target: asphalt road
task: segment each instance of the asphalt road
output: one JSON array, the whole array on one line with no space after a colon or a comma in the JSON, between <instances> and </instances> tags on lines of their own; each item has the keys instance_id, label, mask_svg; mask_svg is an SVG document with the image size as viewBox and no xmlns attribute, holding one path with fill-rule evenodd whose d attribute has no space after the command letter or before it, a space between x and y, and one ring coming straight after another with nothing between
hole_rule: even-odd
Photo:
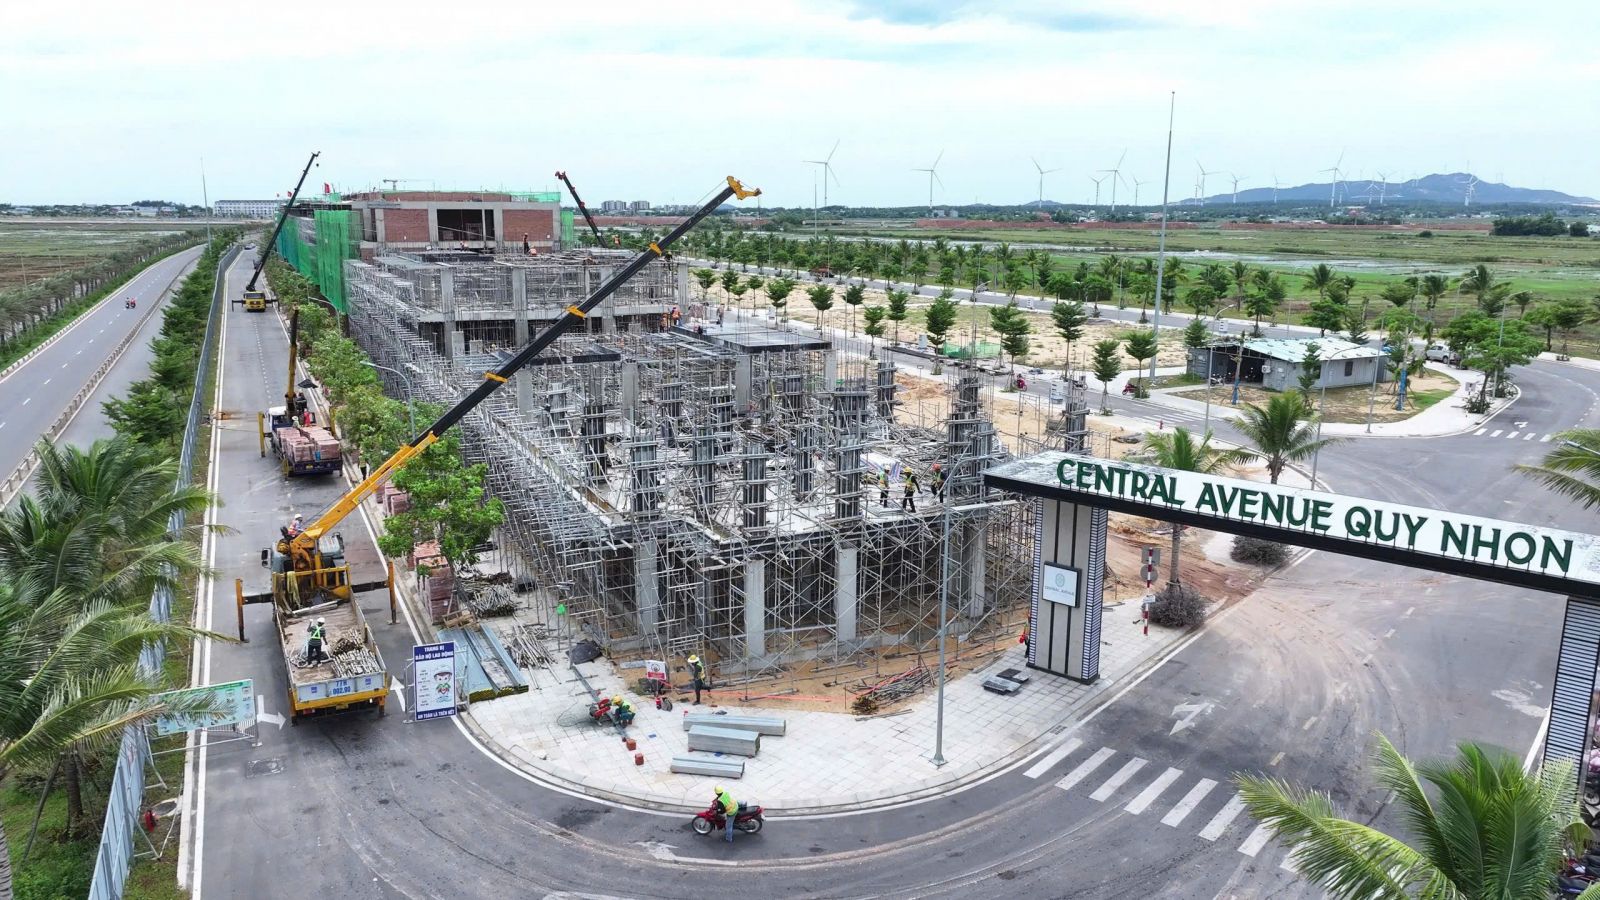
<instances>
[{"instance_id":1,"label":"asphalt road","mask_svg":"<svg viewBox=\"0 0 1600 900\"><path fill-rule=\"evenodd\" d=\"M1317 552L1279 573L1078 727L1060 734L1072 752L1033 760L959 793L873 813L823 818L777 818L759 835L729 845L692 835L685 816L621 809L545 787L484 754L452 721L409 723L396 704L384 719L365 713L283 727L261 724L261 746L217 745L200 753L194 857L199 897L477 897L540 896L695 897L724 894L794 897L1315 897L1285 866L1285 849L1259 839L1246 815L1227 818L1233 773L1258 770L1329 790L1352 813L1394 826L1363 766L1373 733L1382 730L1410 754L1444 753L1459 739L1487 740L1523 754L1534 741L1550 691L1561 599ZM280 394L286 339L276 317L229 308L213 473L226 499L219 520L235 530L216 540L209 626L230 632L234 618L232 579L242 577L248 592L264 585L258 550L296 510L313 515L343 490L334 480L288 482L257 451L253 413ZM1537 460L1545 445L1471 434L1428 440L1353 440L1323 454L1322 471L1334 487L1369 496L1587 531L1589 518L1508 469L1513 462ZM1545 431L1595 423L1600 372L1540 363L1519 376L1525 395L1502 417ZM267 608L246 608L247 645L212 645L201 657L207 682L253 677L269 712L281 714L285 680ZM415 637L405 620L390 626L380 594L361 598L392 671L402 670ZM361 518L341 525L358 581L378 576L380 562Z\"/></svg>"},{"instance_id":2,"label":"asphalt road","mask_svg":"<svg viewBox=\"0 0 1600 900\"><path fill-rule=\"evenodd\" d=\"M76 320L56 342L0 382L0 478L12 472L117 344L137 328L142 336L127 351L62 437L70 443L85 443L110 434L99 414L99 402L126 389L128 384L147 375L151 357L147 341L160 329L160 313L143 318L167 297L169 289L194 265L203 248L191 248L157 262L132 278L121 290ZM124 300L131 297L136 301L136 309L126 309ZM96 415L85 421L91 406Z\"/></svg>"}]
</instances>

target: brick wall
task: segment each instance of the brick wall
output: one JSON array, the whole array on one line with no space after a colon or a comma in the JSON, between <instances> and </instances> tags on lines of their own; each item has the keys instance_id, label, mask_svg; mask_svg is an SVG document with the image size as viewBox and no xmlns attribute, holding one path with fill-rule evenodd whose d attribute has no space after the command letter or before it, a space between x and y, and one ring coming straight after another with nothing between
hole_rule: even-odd
<instances>
[{"instance_id":1,"label":"brick wall","mask_svg":"<svg viewBox=\"0 0 1600 900\"><path fill-rule=\"evenodd\" d=\"M498 237L506 243L519 245L526 233L530 242L537 246L548 246L558 235L558 212L554 210L523 210L505 209L503 217L503 233Z\"/></svg>"},{"instance_id":2,"label":"brick wall","mask_svg":"<svg viewBox=\"0 0 1600 900\"><path fill-rule=\"evenodd\" d=\"M426 209L391 209L382 210L383 229L379 237L383 243L401 243L410 242L425 243L429 241L429 221L430 211Z\"/></svg>"}]
</instances>

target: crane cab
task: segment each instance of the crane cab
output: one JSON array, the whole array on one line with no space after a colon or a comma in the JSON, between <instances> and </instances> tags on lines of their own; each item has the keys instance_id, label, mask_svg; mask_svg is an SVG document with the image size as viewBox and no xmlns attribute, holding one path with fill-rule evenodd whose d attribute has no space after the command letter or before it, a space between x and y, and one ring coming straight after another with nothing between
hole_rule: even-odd
<instances>
[{"instance_id":1,"label":"crane cab","mask_svg":"<svg viewBox=\"0 0 1600 900\"><path fill-rule=\"evenodd\" d=\"M352 594L348 566L345 561L345 546L341 534L334 533L321 536L314 547L295 547L287 528L280 528L282 538L272 547L261 549L261 564L271 572L273 599L291 610L331 600L351 600Z\"/></svg>"}]
</instances>

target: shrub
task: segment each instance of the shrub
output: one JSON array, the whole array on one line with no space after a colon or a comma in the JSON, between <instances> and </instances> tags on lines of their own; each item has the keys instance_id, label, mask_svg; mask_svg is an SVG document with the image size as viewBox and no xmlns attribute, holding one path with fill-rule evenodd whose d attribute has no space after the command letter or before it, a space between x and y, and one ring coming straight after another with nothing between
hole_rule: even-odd
<instances>
[{"instance_id":1,"label":"shrub","mask_svg":"<svg viewBox=\"0 0 1600 900\"><path fill-rule=\"evenodd\" d=\"M1425 238L1430 238L1434 237L1434 232L1428 229L1424 229L1418 233L1418 237Z\"/></svg>"},{"instance_id":2,"label":"shrub","mask_svg":"<svg viewBox=\"0 0 1600 900\"><path fill-rule=\"evenodd\" d=\"M1194 589L1186 585L1169 585L1158 593L1149 608L1149 622L1160 626L1179 628L1193 628L1204 623L1207 613L1207 600Z\"/></svg>"},{"instance_id":3,"label":"shrub","mask_svg":"<svg viewBox=\"0 0 1600 900\"><path fill-rule=\"evenodd\" d=\"M1288 547L1281 543L1241 535L1235 537L1230 555L1233 560L1254 565L1273 566L1282 565L1288 558Z\"/></svg>"}]
</instances>

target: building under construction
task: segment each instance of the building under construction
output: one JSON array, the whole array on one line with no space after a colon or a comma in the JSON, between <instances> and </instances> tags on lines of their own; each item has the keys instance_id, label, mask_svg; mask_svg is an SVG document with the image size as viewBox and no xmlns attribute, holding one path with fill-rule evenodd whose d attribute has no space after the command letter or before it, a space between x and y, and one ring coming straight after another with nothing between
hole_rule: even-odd
<instances>
[{"instance_id":1,"label":"building under construction","mask_svg":"<svg viewBox=\"0 0 1600 900\"><path fill-rule=\"evenodd\" d=\"M486 561L534 588L535 603L565 604L568 620L614 652L672 659L691 652L711 655L722 672L758 677L815 660L841 660L895 647L920 651L935 645L943 599L956 636L989 635L1019 620L1031 592L1034 511L1025 501L984 489L979 473L1006 453L981 405L979 378L963 369L949 376L950 397L935 420L913 422L898 402L894 365L732 310L707 309L692 302L685 272L669 262L654 262L587 317L588 331L565 336L462 422L462 443L469 462L488 464L490 490L506 504L507 518ZM405 376L384 373L393 394L443 402L473 387L506 354L595 288L628 257L590 251L530 257L451 252L402 253L345 262L351 331L376 362ZM935 463L947 474L942 502L932 493ZM904 477L914 472L921 483L912 503L905 502Z\"/></svg>"}]
</instances>

